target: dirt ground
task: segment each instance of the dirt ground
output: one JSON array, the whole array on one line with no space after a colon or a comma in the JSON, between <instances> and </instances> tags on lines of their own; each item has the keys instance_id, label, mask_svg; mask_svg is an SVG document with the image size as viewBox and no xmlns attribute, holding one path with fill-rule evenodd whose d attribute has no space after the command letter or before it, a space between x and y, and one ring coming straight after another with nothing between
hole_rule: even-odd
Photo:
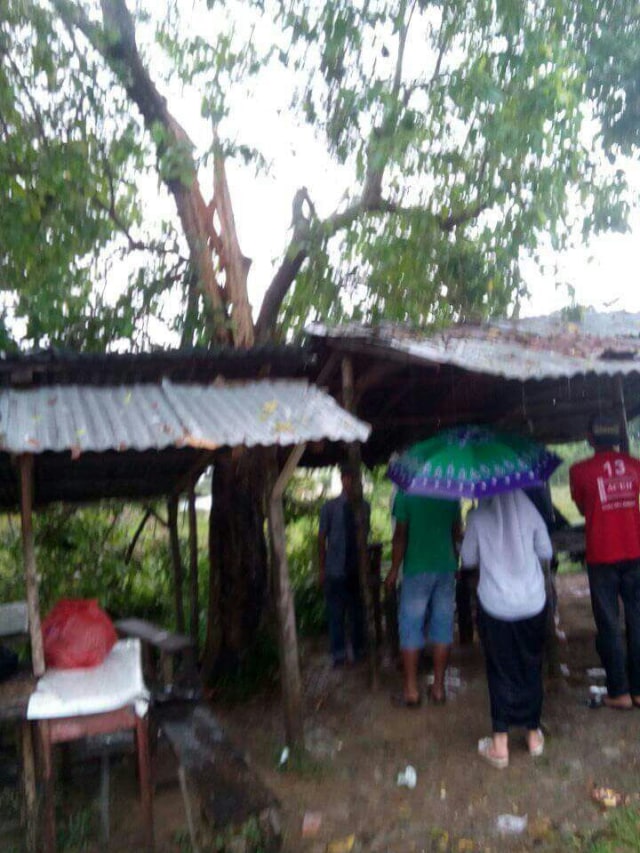
<instances>
[{"instance_id":1,"label":"dirt ground","mask_svg":"<svg viewBox=\"0 0 640 853\"><path fill-rule=\"evenodd\" d=\"M358 849L372 853L415 853L432 850L568 850L603 822L603 814L590 797L592 785L609 786L630 795L640 790L640 711L622 712L587 707L590 684L603 683L587 676L587 670L601 666L594 647L594 631L585 573L559 577L560 620L568 639L559 652L569 674L557 684L548 684L543 715L547 746L544 757L533 761L525 750L522 732L512 733L510 768L497 772L476 756L477 739L490 733L487 690L480 645L454 648L451 666L460 681L451 685L447 704L411 710L392 708L389 695L400 686L400 673L392 666L382 671L381 687L375 695L368 691L366 670L332 672L324 654L309 654L304 661L307 702L307 737L320 765L299 772L278 772L273 765L282 739L279 707L256 700L243 708L220 712L227 731L245 747L284 806L287 853L322 853L329 842L355 835ZM528 815L528 831L513 839L497 834L497 818L504 814ZM316 838L302 838L303 819L306 812L319 813L322 821ZM418 782L413 790L397 786L397 775L409 764L415 768Z\"/></svg>"},{"instance_id":2,"label":"dirt ground","mask_svg":"<svg viewBox=\"0 0 640 853\"><path fill-rule=\"evenodd\" d=\"M603 683L587 675L587 669L599 667L585 574L559 577L561 627L568 636L560 651L567 675L547 688L543 717L547 745L544 757L533 761L525 750L522 732L512 733L510 768L498 772L476 757L477 739L489 733L488 699L480 646L454 647L448 702L440 708L426 704L414 711L392 707L389 694L400 686L400 673L391 664L382 669L380 689L374 694L368 690L366 667L334 672L322 647L304 649L303 658L309 760L294 767L277 768L283 744L282 714L278 695L259 696L240 706L214 708L232 740L246 751L248 758L281 801L285 853L325 853L330 842L345 841L343 849L373 853L417 853L424 851L580 850L586 837L605 823L603 811L590 798L594 783L631 795L640 790L640 711L622 712L587 708L590 684ZM187 852L186 821L177 784L170 774L158 784L155 801L155 820L159 853ZM112 850L141 850L138 809L130 767L124 766L116 772L112 794ZM527 829L519 836L500 835L497 822L500 815L527 816ZM414 766L418 780L414 789L397 786L397 776L408 765ZM91 784L81 783L76 789L91 799ZM304 817L315 831L303 836Z\"/></svg>"}]
</instances>

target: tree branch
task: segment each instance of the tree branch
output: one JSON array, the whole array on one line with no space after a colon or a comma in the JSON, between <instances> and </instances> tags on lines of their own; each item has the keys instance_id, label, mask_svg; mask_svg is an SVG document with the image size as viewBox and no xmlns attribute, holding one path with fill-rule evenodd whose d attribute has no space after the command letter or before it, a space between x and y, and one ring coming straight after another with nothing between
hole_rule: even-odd
<instances>
[{"instance_id":1,"label":"tree branch","mask_svg":"<svg viewBox=\"0 0 640 853\"><path fill-rule=\"evenodd\" d=\"M386 214L401 217L412 217L418 215L425 216L425 209L418 206L403 207L384 199L376 201L368 201L363 197L351 205L343 211L335 213L323 221L318 221L310 232L308 239L302 242L296 240L295 234L289 245L284 259L266 291L256 325L256 342L265 342L275 326L281 305L308 255L314 238L318 239L319 234L324 241L351 225L360 217L367 214ZM476 204L456 214L434 217L439 228L446 233L477 218L491 204L478 201Z\"/></svg>"},{"instance_id":2,"label":"tree branch","mask_svg":"<svg viewBox=\"0 0 640 853\"><path fill-rule=\"evenodd\" d=\"M210 211L199 188L196 165L193 156L193 143L186 132L169 111L165 100L156 87L142 61L136 43L134 22L124 0L101 0L103 19L103 30L91 21L85 12L69 0L51 0L67 26L79 28L92 45L105 59L132 101L137 105L148 131L155 135L157 153L160 160L170 151L179 153L181 160L180 174L163 175L163 180L174 198L194 267L197 271L200 285L210 300L214 316L226 318L213 329L214 338L221 343L229 343L228 317L225 293L218 281L211 253L212 248L219 256L222 248L221 242L213 227ZM157 133L158 127L162 128L162 133Z\"/></svg>"}]
</instances>

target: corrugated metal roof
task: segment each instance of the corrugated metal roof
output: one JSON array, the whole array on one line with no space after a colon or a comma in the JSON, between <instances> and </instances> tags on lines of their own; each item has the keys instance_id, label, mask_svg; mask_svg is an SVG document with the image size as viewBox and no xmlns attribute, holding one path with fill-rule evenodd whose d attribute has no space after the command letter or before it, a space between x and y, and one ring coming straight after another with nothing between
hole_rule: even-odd
<instances>
[{"instance_id":1,"label":"corrugated metal roof","mask_svg":"<svg viewBox=\"0 0 640 853\"><path fill-rule=\"evenodd\" d=\"M182 383L210 383L220 376L230 381L249 381L258 378L308 378L314 368L314 355L308 349L295 345L276 345L267 344L244 349L225 347L166 350L136 353L92 353L53 349L23 353L0 353L0 386L31 387L49 385L56 386L73 384L108 386L157 383L165 378Z\"/></svg>"},{"instance_id":2,"label":"corrugated metal roof","mask_svg":"<svg viewBox=\"0 0 640 853\"><path fill-rule=\"evenodd\" d=\"M481 325L458 325L441 332L430 333L387 324L373 328L351 325L332 328L319 325L308 327L308 334L319 338L344 340L403 353L419 361L441 364L451 364L466 370L523 381L533 379L570 378L591 373L604 376L640 372L640 315L625 312L599 313L588 309L579 320L567 320L560 314L514 321L489 322Z\"/></svg>"},{"instance_id":3,"label":"corrugated metal roof","mask_svg":"<svg viewBox=\"0 0 640 853\"><path fill-rule=\"evenodd\" d=\"M0 451L14 453L71 452L74 457L87 452L160 450L170 447L189 447L213 449L224 446L288 445L324 439L335 441L367 441L371 428L341 408L332 397L303 381L289 380L208 384L177 384L166 379L161 385L137 384L128 386L102 387L75 385L26 389L0 389Z\"/></svg>"}]
</instances>

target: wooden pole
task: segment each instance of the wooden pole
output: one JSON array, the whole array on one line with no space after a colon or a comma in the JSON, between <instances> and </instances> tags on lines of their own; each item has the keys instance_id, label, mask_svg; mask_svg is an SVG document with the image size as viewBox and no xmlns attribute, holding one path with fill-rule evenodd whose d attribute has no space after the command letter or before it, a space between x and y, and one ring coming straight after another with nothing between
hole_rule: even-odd
<instances>
[{"instance_id":1,"label":"wooden pole","mask_svg":"<svg viewBox=\"0 0 640 853\"><path fill-rule=\"evenodd\" d=\"M22 786L24 794L25 810L24 814L25 822L25 832L27 853L38 853L38 815L37 792L32 723L24 719L20 727L20 736L22 763Z\"/></svg>"},{"instance_id":2,"label":"wooden pole","mask_svg":"<svg viewBox=\"0 0 640 853\"><path fill-rule=\"evenodd\" d=\"M20 467L20 484L21 522L23 555L26 589L32 664L33 673L37 678L45 673L45 666L40 617L38 583L36 567L32 514L33 508L33 472L34 460L31 454L20 455L19 463Z\"/></svg>"},{"instance_id":3,"label":"wooden pole","mask_svg":"<svg viewBox=\"0 0 640 853\"><path fill-rule=\"evenodd\" d=\"M621 437L620 448L622 452L629 453L629 439L628 424L624 391L624 381L623 376L619 375L616 378L616 403L619 410L619 414L621 426Z\"/></svg>"},{"instance_id":4,"label":"wooden pole","mask_svg":"<svg viewBox=\"0 0 640 853\"><path fill-rule=\"evenodd\" d=\"M189 598L190 620L190 634L194 644L194 651L197 661L199 638L199 591L198 568L198 542L197 519L195 489L192 483L188 497L189 543L189 552L190 556L189 567Z\"/></svg>"},{"instance_id":5,"label":"wooden pole","mask_svg":"<svg viewBox=\"0 0 640 853\"><path fill-rule=\"evenodd\" d=\"M37 677L43 676L45 669L43 644L40 620L40 613L32 518L33 496L33 455L24 455L19 458L20 477L21 524L23 553L32 664L33 673ZM36 778L32 732L31 723L24 721L21 728L23 787L25 796L26 844L28 853L36 853L38 846L37 816L38 812Z\"/></svg>"},{"instance_id":6,"label":"wooden pole","mask_svg":"<svg viewBox=\"0 0 640 853\"><path fill-rule=\"evenodd\" d=\"M304 750L304 734L302 692L294 603L287 562L284 513L282 499L285 488L305 449L305 444L295 447L289 456L282 471L277 478L269 499L269 526L271 543L275 566L274 577L278 618L280 667L285 719L286 745L297 750Z\"/></svg>"},{"instance_id":7,"label":"wooden pole","mask_svg":"<svg viewBox=\"0 0 640 853\"><path fill-rule=\"evenodd\" d=\"M358 562L360 586L364 604L366 617L367 637L369 652L369 682L372 690L377 690L379 683L378 660L378 650L376 642L375 616L370 581L370 569L367 545L367 530L360 472L361 468L360 443L353 442L348 445L349 464L358 473L354 478L354 491L353 504L356 527L356 537L358 548ZM347 411L355 415L354 373L351 357L345 356L342 361L342 404Z\"/></svg>"},{"instance_id":8,"label":"wooden pole","mask_svg":"<svg viewBox=\"0 0 640 853\"><path fill-rule=\"evenodd\" d=\"M174 494L168 500L168 520L170 539L170 545L174 579L174 602L176 622L176 628L178 633L184 633L185 627L184 602L183 599L183 567L180 549L178 530L178 495Z\"/></svg>"}]
</instances>

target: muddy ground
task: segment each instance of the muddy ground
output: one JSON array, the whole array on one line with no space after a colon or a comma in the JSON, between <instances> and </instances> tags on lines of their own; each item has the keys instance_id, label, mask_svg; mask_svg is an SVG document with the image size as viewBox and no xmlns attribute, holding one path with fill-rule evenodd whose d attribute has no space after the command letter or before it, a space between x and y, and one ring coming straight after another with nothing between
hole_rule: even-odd
<instances>
[{"instance_id":1,"label":"muddy ground","mask_svg":"<svg viewBox=\"0 0 640 853\"><path fill-rule=\"evenodd\" d=\"M510 768L500 772L488 766L476 756L477 739L489 733L488 700L481 651L476 641L472 647L455 647L452 660L453 673L447 705L409 710L393 708L388 696L400 686L400 673L390 664L382 669L380 689L375 693L368 691L366 667L334 672L322 647L316 644L303 652L308 742L312 758L294 767L277 768L283 744L282 715L278 695L259 695L241 706L215 706L216 715L281 801L285 853L324 853L329 843L355 837L352 850L374 853L418 853L424 851L580 850L606 817L590 796L594 784L632 795L640 790L640 711L624 712L588 708L589 685L597 683L586 671L600 666L595 650L586 576L577 573L559 578L561 626L568 636L560 653L568 675L547 687L543 717L547 743L545 755L536 761L528 757L520 731L512 735ZM114 766L111 811L111 851L142 849L132 766L126 762ZM174 774L167 764L161 768L155 801L156 828L159 853L187 852L186 821ZM88 774L64 789L67 814L77 814L84 797L86 815L96 811L97 779ZM519 836L501 836L496 826L500 815L527 816L527 829ZM409 764L416 769L416 788L398 787L397 776ZM66 844L82 834L82 826L66 824ZM11 850L8 839L4 845L0 835L0 850ZM303 835L304 817L312 833Z\"/></svg>"}]
</instances>

